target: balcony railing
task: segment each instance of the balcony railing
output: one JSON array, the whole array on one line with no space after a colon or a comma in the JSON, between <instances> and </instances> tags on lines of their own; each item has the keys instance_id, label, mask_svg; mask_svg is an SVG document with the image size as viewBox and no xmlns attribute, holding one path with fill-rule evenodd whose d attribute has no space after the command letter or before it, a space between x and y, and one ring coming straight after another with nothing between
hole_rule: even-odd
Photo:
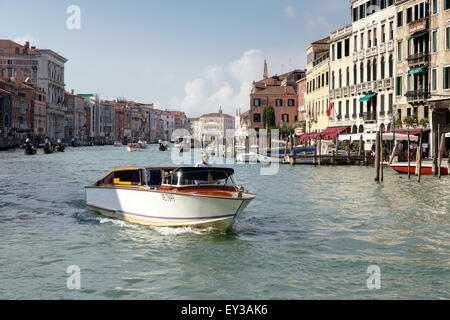
<instances>
[{"instance_id":1,"label":"balcony railing","mask_svg":"<svg viewBox=\"0 0 450 320\"><path fill-rule=\"evenodd\" d=\"M344 87L342 90L342 94L345 98L346 97L349 95L349 87Z\"/></svg>"},{"instance_id":2,"label":"balcony railing","mask_svg":"<svg viewBox=\"0 0 450 320\"><path fill-rule=\"evenodd\" d=\"M405 95L407 98L408 102L417 101L421 101L426 100L430 98L430 92L423 90L415 90L413 91L408 91Z\"/></svg>"},{"instance_id":3,"label":"balcony railing","mask_svg":"<svg viewBox=\"0 0 450 320\"><path fill-rule=\"evenodd\" d=\"M360 60L364 59L364 50L360 50L358 54L359 61Z\"/></svg>"},{"instance_id":4,"label":"balcony railing","mask_svg":"<svg viewBox=\"0 0 450 320\"><path fill-rule=\"evenodd\" d=\"M334 99L335 97L335 89L334 91L333 89L329 91L330 99Z\"/></svg>"},{"instance_id":5,"label":"balcony railing","mask_svg":"<svg viewBox=\"0 0 450 320\"><path fill-rule=\"evenodd\" d=\"M373 46L373 47L366 49L366 57L370 57L376 55L378 52L378 48L377 46Z\"/></svg>"},{"instance_id":6,"label":"balcony railing","mask_svg":"<svg viewBox=\"0 0 450 320\"><path fill-rule=\"evenodd\" d=\"M363 115L363 120L366 121L375 121L377 120L377 116L376 112L371 111L369 112L364 112Z\"/></svg>"},{"instance_id":7,"label":"balcony railing","mask_svg":"<svg viewBox=\"0 0 450 320\"><path fill-rule=\"evenodd\" d=\"M388 51L393 51L394 49L394 44L393 40L392 40L388 42L387 45Z\"/></svg>"},{"instance_id":8,"label":"balcony railing","mask_svg":"<svg viewBox=\"0 0 450 320\"><path fill-rule=\"evenodd\" d=\"M385 84L384 83L385 90L393 89L394 85L394 81L393 78L388 78L384 80Z\"/></svg>"},{"instance_id":9,"label":"balcony railing","mask_svg":"<svg viewBox=\"0 0 450 320\"><path fill-rule=\"evenodd\" d=\"M356 62L358 59L358 52L356 51L354 51L352 55L352 62Z\"/></svg>"},{"instance_id":10,"label":"balcony railing","mask_svg":"<svg viewBox=\"0 0 450 320\"><path fill-rule=\"evenodd\" d=\"M427 53L423 52L419 52L411 55L407 58L408 62L409 65L426 64L428 64L430 60L430 55Z\"/></svg>"},{"instance_id":11,"label":"balcony railing","mask_svg":"<svg viewBox=\"0 0 450 320\"><path fill-rule=\"evenodd\" d=\"M377 82L377 86L378 90L384 90L385 86L384 87L385 81L383 80L378 80Z\"/></svg>"},{"instance_id":12,"label":"balcony railing","mask_svg":"<svg viewBox=\"0 0 450 320\"><path fill-rule=\"evenodd\" d=\"M340 98L341 96L341 89L339 88L340 89L335 89L335 96L336 98Z\"/></svg>"},{"instance_id":13,"label":"balcony railing","mask_svg":"<svg viewBox=\"0 0 450 320\"><path fill-rule=\"evenodd\" d=\"M363 90L362 91L362 86L363 85L359 84L355 86L357 87L356 88L357 94L361 94Z\"/></svg>"},{"instance_id":14,"label":"balcony railing","mask_svg":"<svg viewBox=\"0 0 450 320\"><path fill-rule=\"evenodd\" d=\"M350 85L350 93L351 95L355 95L356 93L356 88L357 86L356 85L352 85L351 87Z\"/></svg>"}]
</instances>

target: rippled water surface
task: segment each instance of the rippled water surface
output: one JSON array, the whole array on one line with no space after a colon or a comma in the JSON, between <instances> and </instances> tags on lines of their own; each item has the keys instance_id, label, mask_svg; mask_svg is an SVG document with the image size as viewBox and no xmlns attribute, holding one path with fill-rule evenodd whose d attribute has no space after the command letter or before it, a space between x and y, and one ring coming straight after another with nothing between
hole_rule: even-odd
<instances>
[{"instance_id":1,"label":"rippled water surface","mask_svg":"<svg viewBox=\"0 0 450 320\"><path fill-rule=\"evenodd\" d=\"M276 176L260 176L260 165L243 164L226 165L235 168L239 183L258 195L239 218L230 233L219 233L188 228L171 229L142 226L104 217L86 209L84 187L94 182L114 167L133 165L172 165L170 152L159 152L155 145L142 152L127 152L125 148L107 147L68 148L62 153L47 155L24 156L21 150L0 152L0 299L280 299L395 299L449 299L450 261L450 177L437 178L425 176L420 184L385 168L385 182L379 185L373 181L373 167L343 167L281 166ZM69 275L66 271L69 265L78 265L81 271L81 290L68 290L66 284ZM367 289L367 267L375 264L381 269L381 290Z\"/></svg>"}]
</instances>

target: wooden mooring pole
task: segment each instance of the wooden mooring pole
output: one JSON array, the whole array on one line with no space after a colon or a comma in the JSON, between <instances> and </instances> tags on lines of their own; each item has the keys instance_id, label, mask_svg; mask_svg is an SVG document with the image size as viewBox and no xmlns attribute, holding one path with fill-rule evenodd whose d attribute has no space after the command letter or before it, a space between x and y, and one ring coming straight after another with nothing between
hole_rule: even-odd
<instances>
[{"instance_id":1,"label":"wooden mooring pole","mask_svg":"<svg viewBox=\"0 0 450 320\"><path fill-rule=\"evenodd\" d=\"M383 171L384 167L383 162L383 132L384 131L380 130L380 181L383 181L384 177L383 176Z\"/></svg>"},{"instance_id":2,"label":"wooden mooring pole","mask_svg":"<svg viewBox=\"0 0 450 320\"><path fill-rule=\"evenodd\" d=\"M411 175L411 161L410 157L411 159L410 152L410 133L408 129L408 142L407 146L408 150L407 149L408 153L408 179L410 179Z\"/></svg>"},{"instance_id":3,"label":"wooden mooring pole","mask_svg":"<svg viewBox=\"0 0 450 320\"><path fill-rule=\"evenodd\" d=\"M318 147L318 164L320 168L321 162L321 151L322 139L321 135L319 135L319 139L317 149Z\"/></svg>"},{"instance_id":4,"label":"wooden mooring pole","mask_svg":"<svg viewBox=\"0 0 450 320\"><path fill-rule=\"evenodd\" d=\"M421 180L421 176L422 160L422 145L423 135L423 131L421 128L419 145L418 152L419 152L418 157L419 157L418 162L418 169L416 166L416 171L418 171L418 180L419 184Z\"/></svg>"},{"instance_id":5,"label":"wooden mooring pole","mask_svg":"<svg viewBox=\"0 0 450 320\"><path fill-rule=\"evenodd\" d=\"M442 154L445 147L445 134L442 134L440 138L439 148L438 152L438 174L439 180L441 177L441 172L442 158Z\"/></svg>"},{"instance_id":6,"label":"wooden mooring pole","mask_svg":"<svg viewBox=\"0 0 450 320\"><path fill-rule=\"evenodd\" d=\"M374 180L378 182L380 181L380 133L381 132L377 131L376 136L376 141L375 160L375 176Z\"/></svg>"}]
</instances>

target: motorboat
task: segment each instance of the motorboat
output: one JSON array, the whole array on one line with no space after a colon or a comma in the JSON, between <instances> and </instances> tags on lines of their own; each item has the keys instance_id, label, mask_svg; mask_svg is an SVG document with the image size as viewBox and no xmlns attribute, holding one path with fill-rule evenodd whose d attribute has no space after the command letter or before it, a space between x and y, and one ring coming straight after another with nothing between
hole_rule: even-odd
<instances>
[{"instance_id":1,"label":"motorboat","mask_svg":"<svg viewBox=\"0 0 450 320\"><path fill-rule=\"evenodd\" d=\"M34 146L30 143L27 143L25 146L24 150L24 154L27 155L34 155L38 152L37 151Z\"/></svg>"},{"instance_id":2,"label":"motorboat","mask_svg":"<svg viewBox=\"0 0 450 320\"><path fill-rule=\"evenodd\" d=\"M142 147L139 143L129 143L127 146L127 150L130 151L141 151Z\"/></svg>"},{"instance_id":3,"label":"motorboat","mask_svg":"<svg viewBox=\"0 0 450 320\"><path fill-rule=\"evenodd\" d=\"M119 141L115 141L114 143L114 147L122 147L123 145L123 143Z\"/></svg>"},{"instance_id":4,"label":"motorboat","mask_svg":"<svg viewBox=\"0 0 450 320\"><path fill-rule=\"evenodd\" d=\"M407 174L408 172L408 163L406 162L396 162L398 163L394 163L390 164L390 167L395 171L402 174ZM421 164L421 175L429 175L434 174L432 169L433 167L432 163L428 162ZM416 165L415 160L413 160L415 161L410 163L410 173L415 175L416 171ZM448 175L449 171L447 167L443 166L441 166L440 171L441 171L441 175Z\"/></svg>"},{"instance_id":5,"label":"motorboat","mask_svg":"<svg viewBox=\"0 0 450 320\"><path fill-rule=\"evenodd\" d=\"M171 227L177 227L188 226L202 228L209 228L220 231L226 231L233 225L237 217L257 195L244 191L243 187L238 187L233 169L227 168L201 167L127 167L114 169L91 186L86 186L86 203L88 208L107 216L145 225Z\"/></svg>"}]
</instances>

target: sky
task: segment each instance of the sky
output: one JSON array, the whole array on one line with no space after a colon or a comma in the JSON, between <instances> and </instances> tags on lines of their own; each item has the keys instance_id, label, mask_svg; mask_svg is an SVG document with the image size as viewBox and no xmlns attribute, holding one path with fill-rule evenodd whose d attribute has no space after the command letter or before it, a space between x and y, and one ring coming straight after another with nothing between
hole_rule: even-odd
<instances>
[{"instance_id":1,"label":"sky","mask_svg":"<svg viewBox=\"0 0 450 320\"><path fill-rule=\"evenodd\" d=\"M221 107L224 112L234 115L238 107L243 112L249 109L251 82L262 79L264 60L267 59L269 75L280 74L293 69L306 67L306 47L312 42L328 36L333 31L350 23L350 2L346 0L239 0L218 1L214 0L139 0L118 1L96 0L92 1L58 0L0 0L0 39L9 39L24 44L26 40L38 48L51 49L66 58L65 75L66 91L74 89L75 93L99 93L102 99L115 99L119 97L144 103L154 103L156 108L185 111L188 117L197 117L204 113L215 112ZM78 6L80 11L79 28L67 28L67 21L74 23L73 11L66 12L71 5Z\"/></svg>"}]
</instances>

